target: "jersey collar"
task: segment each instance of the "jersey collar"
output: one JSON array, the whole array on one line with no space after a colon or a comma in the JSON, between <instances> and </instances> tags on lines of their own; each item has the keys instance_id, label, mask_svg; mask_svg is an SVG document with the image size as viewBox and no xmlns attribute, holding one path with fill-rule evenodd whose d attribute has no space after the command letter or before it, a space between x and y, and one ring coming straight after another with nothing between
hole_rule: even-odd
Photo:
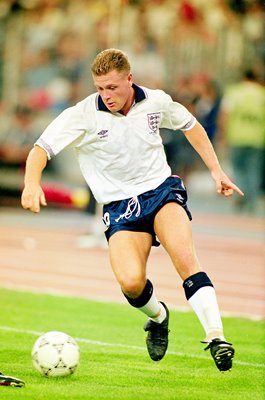
<instances>
[{"instance_id":1,"label":"jersey collar","mask_svg":"<svg viewBox=\"0 0 265 400\"><path fill-rule=\"evenodd\" d=\"M133 103L138 103L146 99L147 97L147 95L145 91L139 86L133 83L132 86L134 88L135 94L135 102ZM96 106L97 110L101 111L105 111L111 113L111 112L105 105L103 101L101 96L98 94L96 98Z\"/></svg>"}]
</instances>

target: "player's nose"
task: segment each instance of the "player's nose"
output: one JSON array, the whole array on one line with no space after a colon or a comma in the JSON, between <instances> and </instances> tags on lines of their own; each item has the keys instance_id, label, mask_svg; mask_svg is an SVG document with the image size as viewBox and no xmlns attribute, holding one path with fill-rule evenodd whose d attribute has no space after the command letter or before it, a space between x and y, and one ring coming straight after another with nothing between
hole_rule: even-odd
<instances>
[{"instance_id":1,"label":"player's nose","mask_svg":"<svg viewBox=\"0 0 265 400\"><path fill-rule=\"evenodd\" d=\"M105 90L104 92L103 90L102 96L104 100L109 100L111 96L110 95L109 91Z\"/></svg>"}]
</instances>

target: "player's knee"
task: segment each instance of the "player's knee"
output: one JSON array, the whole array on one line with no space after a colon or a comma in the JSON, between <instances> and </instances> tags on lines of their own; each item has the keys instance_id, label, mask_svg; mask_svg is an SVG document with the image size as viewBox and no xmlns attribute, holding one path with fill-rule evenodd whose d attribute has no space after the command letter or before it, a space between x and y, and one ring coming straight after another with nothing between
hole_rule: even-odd
<instances>
[{"instance_id":1,"label":"player's knee","mask_svg":"<svg viewBox=\"0 0 265 400\"><path fill-rule=\"evenodd\" d=\"M153 287L152 283L148 280L146 281L145 281L143 286L140 291L136 294L136 292L132 293L133 292L125 292L123 289L123 293L127 300L133 307L137 307L138 308L144 306L150 299L152 295L153 291Z\"/></svg>"},{"instance_id":2,"label":"player's knee","mask_svg":"<svg viewBox=\"0 0 265 400\"><path fill-rule=\"evenodd\" d=\"M139 297L143 290L145 285L145 281L143 278L136 276L133 277L129 276L122 280L122 282L120 282L122 291L125 295L131 298L135 298Z\"/></svg>"}]
</instances>

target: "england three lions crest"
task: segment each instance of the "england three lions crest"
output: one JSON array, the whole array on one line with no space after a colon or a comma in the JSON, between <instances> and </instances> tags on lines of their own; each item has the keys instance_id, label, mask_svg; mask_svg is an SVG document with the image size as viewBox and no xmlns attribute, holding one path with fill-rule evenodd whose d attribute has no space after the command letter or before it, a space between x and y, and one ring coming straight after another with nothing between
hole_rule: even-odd
<instances>
[{"instance_id":1,"label":"england three lions crest","mask_svg":"<svg viewBox=\"0 0 265 400\"><path fill-rule=\"evenodd\" d=\"M148 125L151 130L150 134L155 134L160 126L161 114L160 112L155 112L157 113L148 113L147 115L148 121Z\"/></svg>"}]
</instances>

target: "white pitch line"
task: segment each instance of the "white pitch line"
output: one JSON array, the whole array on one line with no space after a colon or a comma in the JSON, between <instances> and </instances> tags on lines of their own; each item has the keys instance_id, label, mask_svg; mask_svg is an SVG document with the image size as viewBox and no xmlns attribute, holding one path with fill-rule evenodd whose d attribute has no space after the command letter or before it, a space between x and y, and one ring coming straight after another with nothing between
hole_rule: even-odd
<instances>
[{"instance_id":1,"label":"white pitch line","mask_svg":"<svg viewBox=\"0 0 265 400\"><path fill-rule=\"evenodd\" d=\"M146 351L146 348L141 346L129 345L118 343L112 343L92 340L90 339L74 337L76 341L79 342L101 346L119 348L117 347L145 351ZM5 331L14 332L23 334L27 334L35 336L40 336L45 332L40 332L38 331L21 329L5 326L0 326L0 330ZM187 357L199 359L209 359L207 357L180 352L168 351L167 354L174 355L181 357ZM234 360L233 363L237 364L251 367L264 368L265 364L259 363L254 363L246 362L238 360Z\"/></svg>"}]
</instances>

